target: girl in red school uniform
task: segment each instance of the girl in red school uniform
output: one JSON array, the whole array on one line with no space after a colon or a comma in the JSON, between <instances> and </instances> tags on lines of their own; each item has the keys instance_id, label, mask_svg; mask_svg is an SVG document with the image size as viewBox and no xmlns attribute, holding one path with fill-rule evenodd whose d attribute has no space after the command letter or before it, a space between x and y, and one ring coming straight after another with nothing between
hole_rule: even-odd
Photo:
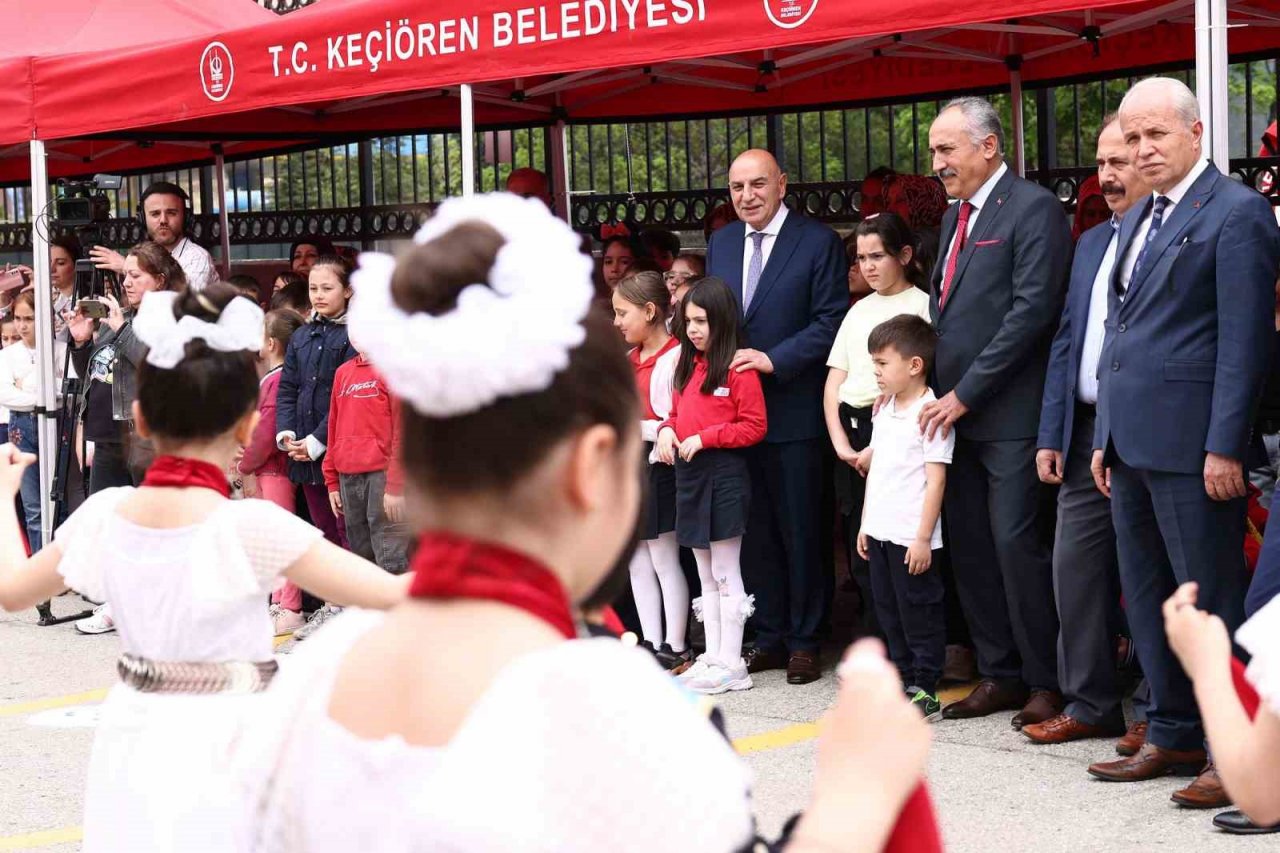
<instances>
[{"instance_id":1,"label":"girl in red school uniform","mask_svg":"<svg viewBox=\"0 0 1280 853\"><path fill-rule=\"evenodd\" d=\"M741 655L744 623L754 610L754 598L745 592L739 558L751 496L746 460L737 451L764 439L768 423L759 376L753 371L735 372L728 367L741 344L737 303L727 286L717 278L706 278L694 285L685 298L681 354L676 368L671 413L659 430L657 459L676 466L677 504L677 534L680 546L692 548L698 567L702 594L694 609L705 626L707 652L681 676L690 690L710 694L749 689L753 684Z\"/></svg>"},{"instance_id":2,"label":"girl in red school uniform","mask_svg":"<svg viewBox=\"0 0 1280 853\"><path fill-rule=\"evenodd\" d=\"M615 324L631 348L627 356L635 373L641 404L641 427L648 484L641 518L640 541L630 564L631 585L645 645L669 671L690 660L686 637L689 589L680 565L676 528L676 494L675 475L671 465L658 462L654 445L659 427L671 411L673 377L680 354L679 341L667 332L669 295L660 273L642 272L623 278L612 297ZM663 633L664 613L667 627Z\"/></svg>"},{"instance_id":3,"label":"girl in red school uniform","mask_svg":"<svg viewBox=\"0 0 1280 853\"><path fill-rule=\"evenodd\" d=\"M296 511L296 486L289 480L287 470L287 455L276 446L275 431L278 388L290 337L304 324L304 318L293 310L273 310L265 316L263 343L258 357L267 369L260 382L258 411L260 416L252 437L235 467L241 477L256 477L258 497L271 502L292 514ZM270 611L275 636L287 635L303 625L301 588L286 578L281 578L278 587L273 591Z\"/></svg>"}]
</instances>

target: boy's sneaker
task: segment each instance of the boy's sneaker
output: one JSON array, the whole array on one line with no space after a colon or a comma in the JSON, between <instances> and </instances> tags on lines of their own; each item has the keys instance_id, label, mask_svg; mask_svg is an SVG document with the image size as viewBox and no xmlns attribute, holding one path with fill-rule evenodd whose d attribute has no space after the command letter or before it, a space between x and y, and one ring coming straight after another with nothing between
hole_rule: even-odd
<instances>
[{"instance_id":1,"label":"boy's sneaker","mask_svg":"<svg viewBox=\"0 0 1280 853\"><path fill-rule=\"evenodd\" d=\"M305 625L306 621L300 612L292 611L283 608L277 604L273 604L268 611L273 624L274 636L279 637L292 634Z\"/></svg>"},{"instance_id":2,"label":"boy's sneaker","mask_svg":"<svg viewBox=\"0 0 1280 853\"><path fill-rule=\"evenodd\" d=\"M941 719L941 703L937 696L929 693L918 687L909 687L907 692L911 702L922 714L927 722L934 722Z\"/></svg>"},{"instance_id":3,"label":"boy's sneaker","mask_svg":"<svg viewBox=\"0 0 1280 853\"><path fill-rule=\"evenodd\" d=\"M91 635L102 634L115 631L116 627L113 620L109 603L105 603L96 607L91 616L76 622L75 627L78 632Z\"/></svg>"},{"instance_id":4,"label":"boy's sneaker","mask_svg":"<svg viewBox=\"0 0 1280 853\"><path fill-rule=\"evenodd\" d=\"M303 640L312 634L331 618L341 613L342 608L337 606L327 604L317 610L307 619L305 624L293 631L293 640L298 641Z\"/></svg>"},{"instance_id":5,"label":"boy's sneaker","mask_svg":"<svg viewBox=\"0 0 1280 853\"><path fill-rule=\"evenodd\" d=\"M706 695L715 695L731 691L751 690L753 683L744 661L740 659L734 666L727 666L718 662L709 665L703 674L685 681L685 686L692 691Z\"/></svg>"}]
</instances>

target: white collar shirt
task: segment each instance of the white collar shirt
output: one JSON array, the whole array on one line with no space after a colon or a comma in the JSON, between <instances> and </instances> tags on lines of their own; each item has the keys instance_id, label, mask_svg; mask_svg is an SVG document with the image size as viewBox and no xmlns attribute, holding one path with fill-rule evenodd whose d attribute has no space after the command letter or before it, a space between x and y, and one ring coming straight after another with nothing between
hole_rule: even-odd
<instances>
[{"instance_id":1,"label":"white collar shirt","mask_svg":"<svg viewBox=\"0 0 1280 853\"><path fill-rule=\"evenodd\" d=\"M754 248L754 241L750 235L757 233L762 233L766 235L762 242L762 271L767 265L774 245L788 214L788 208L782 203L774 216L764 228L758 230L744 223L745 228L742 271L744 283L746 278Z\"/></svg>"},{"instance_id":2,"label":"white collar shirt","mask_svg":"<svg viewBox=\"0 0 1280 853\"><path fill-rule=\"evenodd\" d=\"M1002 162L1000 166L981 186L968 201L973 208L968 219L965 235L966 246L982 210L997 184L1009 169L1006 163ZM955 239L953 235L942 261L945 266L951 255L955 244Z\"/></svg>"},{"instance_id":3,"label":"white collar shirt","mask_svg":"<svg viewBox=\"0 0 1280 853\"><path fill-rule=\"evenodd\" d=\"M1108 312L1109 288L1118 250L1118 235L1121 218L1114 214L1110 222L1112 232L1108 245L1094 279L1091 291L1087 320L1076 384L1076 395L1081 402L1096 405L1098 397L1098 366L1105 336L1105 323Z\"/></svg>"},{"instance_id":4,"label":"white collar shirt","mask_svg":"<svg viewBox=\"0 0 1280 853\"><path fill-rule=\"evenodd\" d=\"M1121 272L1121 284L1122 292L1127 292L1137 258L1149 232L1154 209L1154 204L1146 212L1136 231L1126 253ZM1208 169L1210 164L1207 160L1200 160L1181 181L1163 196L1168 199L1162 218L1162 224L1168 222L1174 211L1198 178ZM1153 191L1152 199L1158 199L1162 194Z\"/></svg>"}]
</instances>

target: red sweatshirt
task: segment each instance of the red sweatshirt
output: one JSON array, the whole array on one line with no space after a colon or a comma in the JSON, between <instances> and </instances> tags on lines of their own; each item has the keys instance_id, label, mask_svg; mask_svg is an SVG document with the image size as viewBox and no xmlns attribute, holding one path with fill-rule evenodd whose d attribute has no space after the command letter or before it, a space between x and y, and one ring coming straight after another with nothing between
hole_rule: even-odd
<instances>
[{"instance_id":1,"label":"red sweatshirt","mask_svg":"<svg viewBox=\"0 0 1280 853\"><path fill-rule=\"evenodd\" d=\"M704 394L701 389L709 368L704 357L698 354L695 358L692 376L683 390L674 389L670 416L658 430L673 427L680 442L696 434L701 436L703 447L727 449L748 447L763 440L767 431L767 419L764 399L759 377L755 371L737 372L730 370L723 385L717 388L713 394Z\"/></svg>"},{"instance_id":2,"label":"red sweatshirt","mask_svg":"<svg viewBox=\"0 0 1280 853\"><path fill-rule=\"evenodd\" d=\"M387 492L399 496L403 491L403 479L398 460L401 439L399 402L390 392L382 378L362 354L340 365L335 375L329 416L327 449L322 464L327 489L331 492L339 490L339 474L349 475L387 470Z\"/></svg>"}]
</instances>

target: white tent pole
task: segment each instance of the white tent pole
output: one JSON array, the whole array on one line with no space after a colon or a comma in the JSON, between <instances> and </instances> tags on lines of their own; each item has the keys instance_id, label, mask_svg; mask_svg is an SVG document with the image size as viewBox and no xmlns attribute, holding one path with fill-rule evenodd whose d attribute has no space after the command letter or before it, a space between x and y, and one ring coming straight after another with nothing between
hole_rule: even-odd
<instances>
[{"instance_id":1,"label":"white tent pole","mask_svg":"<svg viewBox=\"0 0 1280 853\"><path fill-rule=\"evenodd\" d=\"M45 145L41 140L33 139L30 144L32 218L31 225L32 233L34 288L36 308L36 348L38 356L37 366L41 397L36 405L42 528L42 547L51 541L54 521L52 489L57 453L57 380L55 362L48 232L50 218L46 216L49 199L49 189Z\"/></svg>"},{"instance_id":2,"label":"white tent pole","mask_svg":"<svg viewBox=\"0 0 1280 853\"><path fill-rule=\"evenodd\" d=\"M475 195L475 129L472 88L470 84L462 84L460 88L461 114L462 181L462 192L464 196Z\"/></svg>"},{"instance_id":3,"label":"white tent pole","mask_svg":"<svg viewBox=\"0 0 1280 853\"><path fill-rule=\"evenodd\" d=\"M222 275L224 279L229 278L231 273L230 242L229 215L225 192L225 162L223 150L221 145L214 145L216 186L220 225L220 238L222 261Z\"/></svg>"},{"instance_id":4,"label":"white tent pole","mask_svg":"<svg viewBox=\"0 0 1280 853\"><path fill-rule=\"evenodd\" d=\"M1204 152L1224 173L1229 170L1228 115L1228 93L1227 15L1226 0L1195 0L1196 61L1196 86L1201 116L1204 126Z\"/></svg>"},{"instance_id":5,"label":"white tent pole","mask_svg":"<svg viewBox=\"0 0 1280 853\"><path fill-rule=\"evenodd\" d=\"M568 184L567 150L564 142L566 125L564 119L559 119L550 129L552 182L555 189L554 206L561 218L571 222L570 191Z\"/></svg>"},{"instance_id":6,"label":"white tent pole","mask_svg":"<svg viewBox=\"0 0 1280 853\"><path fill-rule=\"evenodd\" d=\"M1024 125L1023 94L1020 70L1010 70L1010 79L1011 111L1012 120L1010 153L1013 159L1014 169L1019 176L1024 177L1026 173L1025 162Z\"/></svg>"}]
</instances>

